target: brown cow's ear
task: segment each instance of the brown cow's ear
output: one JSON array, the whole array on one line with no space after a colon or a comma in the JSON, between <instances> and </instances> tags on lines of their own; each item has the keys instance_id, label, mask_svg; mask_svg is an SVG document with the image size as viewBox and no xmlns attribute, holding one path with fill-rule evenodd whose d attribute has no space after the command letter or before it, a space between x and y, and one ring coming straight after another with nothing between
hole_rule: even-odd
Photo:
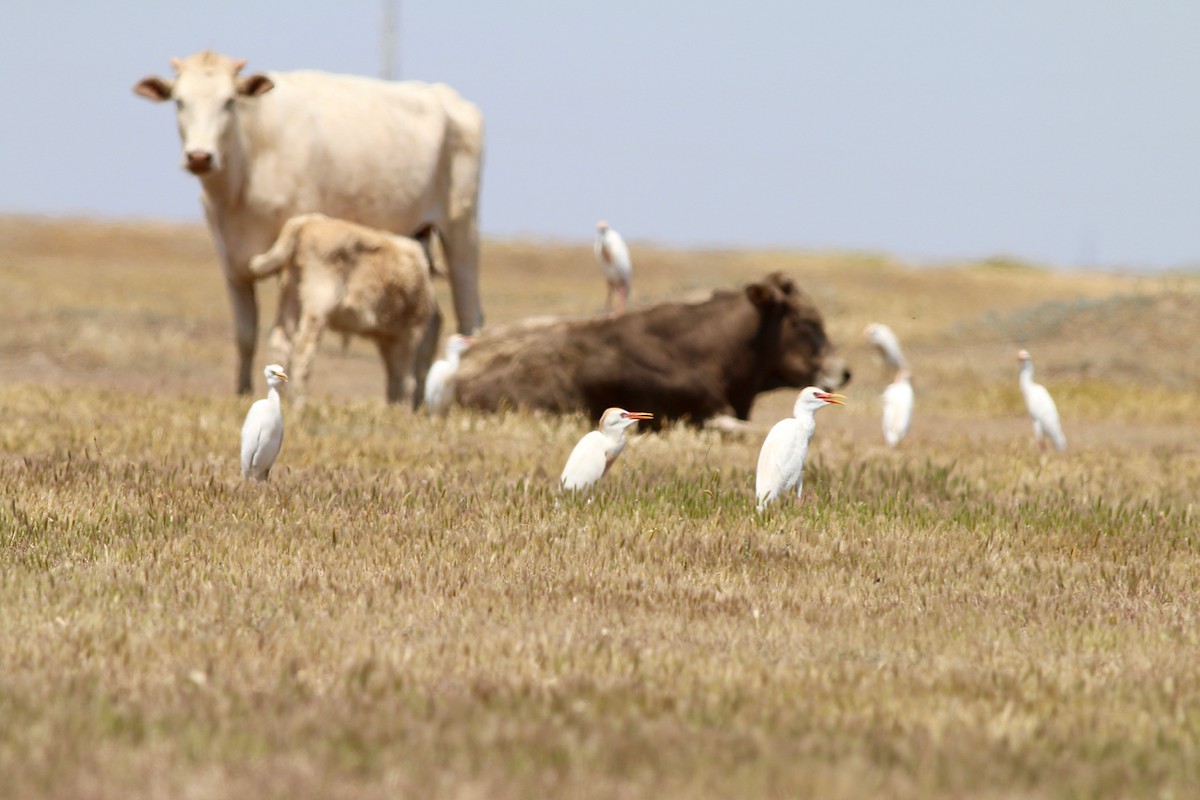
<instances>
[{"instance_id":1,"label":"brown cow's ear","mask_svg":"<svg viewBox=\"0 0 1200 800\"><path fill-rule=\"evenodd\" d=\"M746 294L750 301L757 307L764 308L778 304L781 298L777 289L773 286L767 283L753 283L746 287Z\"/></svg>"},{"instance_id":2,"label":"brown cow's ear","mask_svg":"<svg viewBox=\"0 0 1200 800\"><path fill-rule=\"evenodd\" d=\"M238 90L239 94L249 97L258 97L273 89L275 85L271 79L265 75L260 73L256 73L240 79L238 82Z\"/></svg>"},{"instance_id":3,"label":"brown cow's ear","mask_svg":"<svg viewBox=\"0 0 1200 800\"><path fill-rule=\"evenodd\" d=\"M155 76L142 79L132 88L136 94L155 102L162 102L170 99L173 88L173 81L168 81Z\"/></svg>"},{"instance_id":4,"label":"brown cow's ear","mask_svg":"<svg viewBox=\"0 0 1200 800\"><path fill-rule=\"evenodd\" d=\"M794 280L789 276L781 274L779 276L779 286L785 296L794 294L797 288Z\"/></svg>"}]
</instances>

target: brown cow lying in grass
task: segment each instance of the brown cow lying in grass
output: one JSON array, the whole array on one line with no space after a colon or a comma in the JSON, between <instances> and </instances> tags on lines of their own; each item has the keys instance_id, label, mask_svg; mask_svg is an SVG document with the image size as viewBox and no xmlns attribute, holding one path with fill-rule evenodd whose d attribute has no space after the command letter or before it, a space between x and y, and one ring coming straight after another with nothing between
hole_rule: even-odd
<instances>
[{"instance_id":1,"label":"brown cow lying in grass","mask_svg":"<svg viewBox=\"0 0 1200 800\"><path fill-rule=\"evenodd\" d=\"M250 269L257 279L282 271L278 316L272 339L292 377L291 395L298 404L303 402L319 340L326 327L343 333L360 335L375 340L385 366L388 402L413 401L419 396L441 325L431 276L435 269L431 246L436 233L432 228L423 229L419 241L313 212L289 218L272 248L250 260Z\"/></svg>"},{"instance_id":2,"label":"brown cow lying in grass","mask_svg":"<svg viewBox=\"0 0 1200 800\"><path fill-rule=\"evenodd\" d=\"M746 420L757 393L783 387L803 387L814 383L831 390L847 383L851 373L833 353L820 314L809 297L787 276L776 272L738 291L721 290L699 303L670 302L626 313L619 318L601 317L576 320L533 320L484 331L460 360L455 398L463 405L489 411L511 406L562 412L584 411L594 419L610 406L633 408L654 413L653 427L665 420L685 419L699 425L733 417Z\"/></svg>"}]
</instances>

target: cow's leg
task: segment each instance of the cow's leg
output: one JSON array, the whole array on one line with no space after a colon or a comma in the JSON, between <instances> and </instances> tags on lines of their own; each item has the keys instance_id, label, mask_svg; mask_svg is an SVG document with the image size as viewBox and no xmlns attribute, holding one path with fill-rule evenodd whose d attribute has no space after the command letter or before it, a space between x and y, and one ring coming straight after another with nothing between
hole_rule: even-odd
<instances>
[{"instance_id":1,"label":"cow's leg","mask_svg":"<svg viewBox=\"0 0 1200 800\"><path fill-rule=\"evenodd\" d=\"M252 389L251 375L256 344L258 311L254 282L239 282L227 279L227 288L235 321L235 339L238 356L237 389L239 394L249 394Z\"/></svg>"},{"instance_id":2,"label":"cow's leg","mask_svg":"<svg viewBox=\"0 0 1200 800\"><path fill-rule=\"evenodd\" d=\"M415 382L412 376L414 348L409 338L404 336L388 336L382 335L376 338L376 343L385 367L386 381L386 396L389 403L399 403L411 397Z\"/></svg>"},{"instance_id":3,"label":"cow's leg","mask_svg":"<svg viewBox=\"0 0 1200 800\"><path fill-rule=\"evenodd\" d=\"M458 332L469 335L478 331L483 319L478 281L479 277L479 243L476 217L473 205L471 210L450 223L444 241Z\"/></svg>"},{"instance_id":4,"label":"cow's leg","mask_svg":"<svg viewBox=\"0 0 1200 800\"><path fill-rule=\"evenodd\" d=\"M308 383L311 376L312 366L326 322L323 316L312 314L305 314L302 319L294 342L293 355L294 370L291 375L291 392L296 406L301 406L306 399Z\"/></svg>"},{"instance_id":5,"label":"cow's leg","mask_svg":"<svg viewBox=\"0 0 1200 800\"><path fill-rule=\"evenodd\" d=\"M435 359L442 325L442 316L439 308L435 302L433 312L425 325L415 331L414 335L418 343L413 361L412 370L413 387L412 406L415 410L420 407L424 397L424 386L429 369Z\"/></svg>"}]
</instances>

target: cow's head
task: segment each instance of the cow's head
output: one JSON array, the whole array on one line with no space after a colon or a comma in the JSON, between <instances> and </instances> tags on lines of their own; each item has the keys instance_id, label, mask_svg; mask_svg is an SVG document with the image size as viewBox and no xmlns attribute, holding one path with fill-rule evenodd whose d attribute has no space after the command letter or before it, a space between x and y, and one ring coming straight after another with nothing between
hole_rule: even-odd
<instances>
[{"instance_id":1,"label":"cow's head","mask_svg":"<svg viewBox=\"0 0 1200 800\"><path fill-rule=\"evenodd\" d=\"M153 76L142 79L134 87L134 93L156 102L174 100L183 148L183 167L193 173L200 176L219 171L224 163L225 146L237 112L238 100L258 97L272 89L275 85L266 75L260 74L238 77L246 61L236 60L208 50L182 59L175 58L170 61L176 74L174 79L169 80Z\"/></svg>"},{"instance_id":2,"label":"cow's head","mask_svg":"<svg viewBox=\"0 0 1200 800\"><path fill-rule=\"evenodd\" d=\"M745 292L750 301L760 312L763 321L758 333L762 340L755 344L758 352L767 360L759 392L784 387L801 387L813 382L827 390L837 389L850 381L851 373L842 360L833 355L833 349L826 336L821 315L812 301L789 276L776 272L746 287Z\"/></svg>"}]
</instances>

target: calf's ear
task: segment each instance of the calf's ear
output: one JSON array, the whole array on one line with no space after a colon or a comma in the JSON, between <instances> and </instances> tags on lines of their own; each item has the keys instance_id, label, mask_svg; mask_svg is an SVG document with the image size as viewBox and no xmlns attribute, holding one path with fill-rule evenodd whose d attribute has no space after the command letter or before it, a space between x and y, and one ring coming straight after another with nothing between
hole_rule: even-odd
<instances>
[{"instance_id":1,"label":"calf's ear","mask_svg":"<svg viewBox=\"0 0 1200 800\"><path fill-rule=\"evenodd\" d=\"M258 97L273 89L275 85L271 79L265 75L260 73L256 73L239 79L237 83L237 90L240 95L248 97Z\"/></svg>"},{"instance_id":2,"label":"calf's ear","mask_svg":"<svg viewBox=\"0 0 1200 800\"><path fill-rule=\"evenodd\" d=\"M155 102L163 102L170 99L173 88L173 82L154 76L150 76L143 79L133 86L134 93Z\"/></svg>"}]
</instances>

